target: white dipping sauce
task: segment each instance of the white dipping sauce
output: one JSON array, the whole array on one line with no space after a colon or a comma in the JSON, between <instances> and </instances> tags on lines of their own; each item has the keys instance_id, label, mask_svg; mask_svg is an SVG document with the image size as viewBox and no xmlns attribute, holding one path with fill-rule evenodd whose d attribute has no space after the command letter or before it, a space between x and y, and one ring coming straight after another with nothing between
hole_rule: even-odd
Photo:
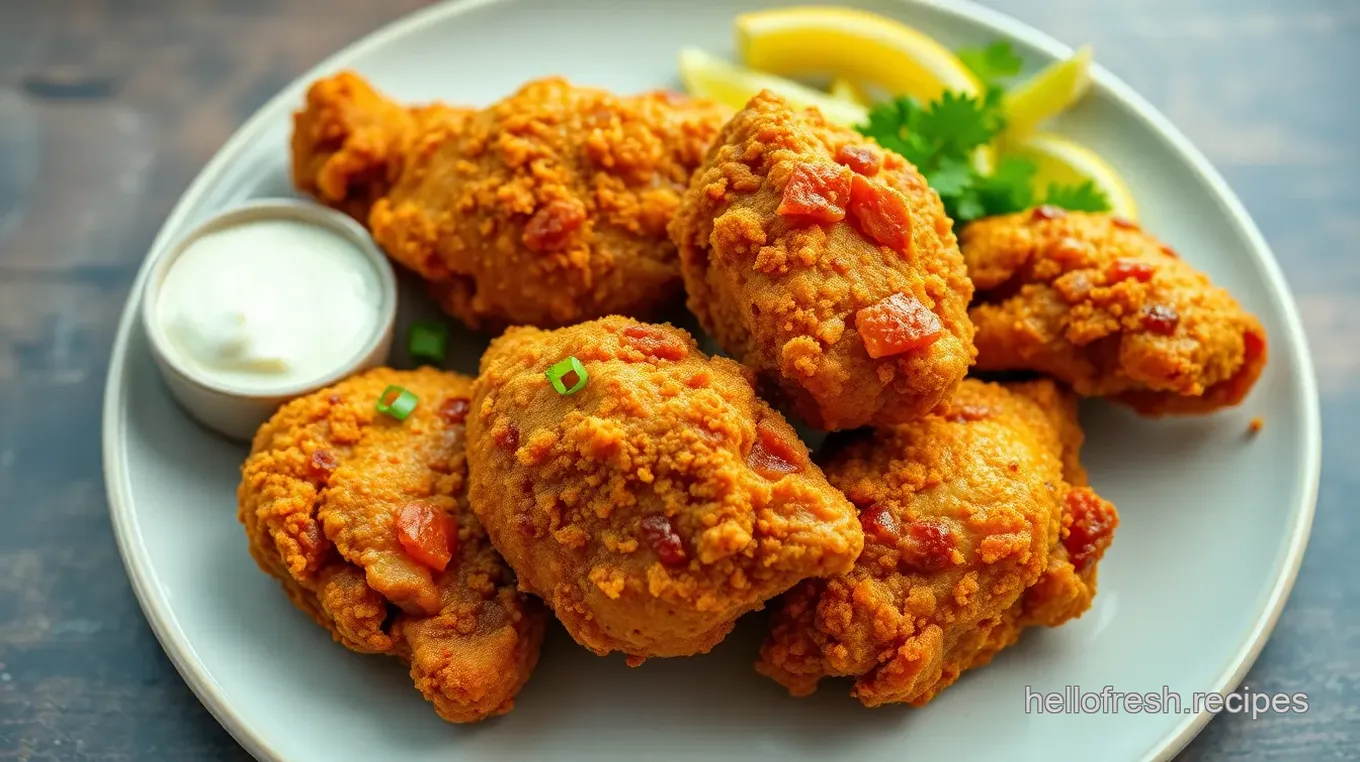
<instances>
[{"instance_id":1,"label":"white dipping sauce","mask_svg":"<svg viewBox=\"0 0 1360 762\"><path fill-rule=\"evenodd\" d=\"M173 262L161 286L156 316L178 363L216 382L250 392L277 392L320 380L354 358L377 328L382 298L376 271L363 253L343 236L313 224L289 220L260 220L233 225L197 237Z\"/></svg>"}]
</instances>

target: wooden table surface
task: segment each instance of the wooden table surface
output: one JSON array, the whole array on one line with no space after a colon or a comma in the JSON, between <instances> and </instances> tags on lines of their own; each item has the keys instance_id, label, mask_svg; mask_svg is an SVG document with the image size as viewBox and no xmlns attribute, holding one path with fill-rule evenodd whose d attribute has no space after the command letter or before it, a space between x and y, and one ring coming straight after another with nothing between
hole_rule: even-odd
<instances>
[{"instance_id":1,"label":"wooden table surface","mask_svg":"<svg viewBox=\"0 0 1360 762\"><path fill-rule=\"evenodd\" d=\"M231 132L273 93L327 54L423 2L405 0L0 0L0 760L240 760L247 756L198 703L163 655L132 596L110 532L100 463L99 414L108 353L127 290L156 230L186 185ZM1247 682L1257 691L1308 691L1312 709L1304 715L1220 716L1186 750L1182 759L1360 759L1360 515L1353 500L1360 487L1360 157L1356 73L1360 68L1360 1L1339 0L988 0L994 6L1072 43L1092 42L1101 61L1164 111L1225 174L1272 244L1299 302L1320 375L1325 434L1322 487L1311 544L1288 606Z\"/></svg>"}]
</instances>

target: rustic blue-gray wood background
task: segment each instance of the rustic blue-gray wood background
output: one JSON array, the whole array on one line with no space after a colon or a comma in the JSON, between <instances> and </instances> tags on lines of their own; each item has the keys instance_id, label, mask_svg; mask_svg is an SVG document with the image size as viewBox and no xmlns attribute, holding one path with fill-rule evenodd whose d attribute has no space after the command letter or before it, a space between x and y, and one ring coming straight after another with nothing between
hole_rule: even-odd
<instances>
[{"instance_id":1,"label":"rustic blue-gray wood background","mask_svg":"<svg viewBox=\"0 0 1360 762\"><path fill-rule=\"evenodd\" d=\"M108 525L98 438L102 386L117 315L153 234L185 186L230 133L273 93L314 63L362 34L424 3L419 0L0 0L0 151L12 152L0 180L0 760L241 760L245 754L197 702L158 647L128 587ZM1219 716L1184 753L1183 759L1360 759L1360 519L1354 497L1360 490L1360 211L1360 0L985 0L1070 43L1092 42L1101 61L1162 109L1225 174L1273 245L1301 307L1320 375L1325 434L1322 488L1312 541L1291 600L1247 682L1257 691L1307 691L1312 705L1305 715ZM37 134L42 154L25 150Z\"/></svg>"}]
</instances>

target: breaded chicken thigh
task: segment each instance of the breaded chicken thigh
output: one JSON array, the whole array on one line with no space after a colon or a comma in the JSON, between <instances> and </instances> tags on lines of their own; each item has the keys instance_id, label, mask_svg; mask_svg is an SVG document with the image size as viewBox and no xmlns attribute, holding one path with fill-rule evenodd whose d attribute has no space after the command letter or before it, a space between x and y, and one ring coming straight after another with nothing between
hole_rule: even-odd
<instances>
[{"instance_id":1,"label":"breaded chicken thigh","mask_svg":"<svg viewBox=\"0 0 1360 762\"><path fill-rule=\"evenodd\" d=\"M645 658L705 653L722 639L740 616L803 579L849 571L864 541L853 505L829 485L788 423L757 397L744 370L730 359L705 357L685 331L615 316L554 331L514 327L493 342L483 357L469 421L470 500L494 542L518 574L521 587L544 598L577 642L600 655L620 650L635 664ZM544 371L574 355L589 376L585 387L567 396L553 389Z\"/></svg>"},{"instance_id":2,"label":"breaded chicken thigh","mask_svg":"<svg viewBox=\"0 0 1360 762\"><path fill-rule=\"evenodd\" d=\"M471 398L472 379L427 368L415 371L374 370L288 403L257 432L238 490L239 518L245 526L251 554L262 569L279 580L293 602L353 651L394 655L408 663L417 687L446 721L471 722L509 711L537 661L546 618L540 603L517 592L513 574L493 549L466 501L465 419ZM398 385L419 396L417 407L404 422L377 413L376 402L389 385Z\"/></svg>"},{"instance_id":3,"label":"breaded chicken thigh","mask_svg":"<svg viewBox=\"0 0 1360 762\"><path fill-rule=\"evenodd\" d=\"M552 78L532 82L483 111L438 105L406 108L385 98L354 73L342 73L312 84L304 109L295 116L293 167L295 185L366 223L390 257L426 278L444 309L473 328L499 329L511 324L559 326L610 314L650 315L680 296L678 257L665 232L692 171L699 165L725 114L717 105L670 93L619 96Z\"/></svg>"},{"instance_id":4,"label":"breaded chicken thigh","mask_svg":"<svg viewBox=\"0 0 1360 762\"><path fill-rule=\"evenodd\" d=\"M680 253L691 310L726 351L759 373L797 414L814 427L831 430L900 423L919 417L946 399L965 374L974 356L967 306L973 292L949 221L939 198L912 164L852 130L830 124L814 109L799 112L768 91L757 96L725 126L703 166L695 174L669 232Z\"/></svg>"},{"instance_id":5,"label":"breaded chicken thigh","mask_svg":"<svg viewBox=\"0 0 1360 762\"><path fill-rule=\"evenodd\" d=\"M1083 435L1076 424L1074 398L1047 380L1004 386L967 379L944 411L909 424L850 435L833 444L823 461L828 479L857 505L866 535L864 550L850 574L804 582L786 594L776 609L756 669L799 695L810 694L823 677L855 677L853 695L868 706L902 702L921 706L955 681L964 670L987 663L1000 649L1015 642L1026 625L1056 626L1086 611L1095 592L1096 568L1118 522L1114 507L1090 490L1077 458Z\"/></svg>"},{"instance_id":6,"label":"breaded chicken thigh","mask_svg":"<svg viewBox=\"0 0 1360 762\"><path fill-rule=\"evenodd\" d=\"M1056 377L1084 396L1112 397L1145 415L1205 413L1242 402L1266 363L1266 335L1259 321L1231 296L1135 224L1110 215L1069 212L1041 206L1029 212L979 220L964 229L961 246L980 301L969 314L977 327L978 370L1034 370Z\"/></svg>"}]
</instances>

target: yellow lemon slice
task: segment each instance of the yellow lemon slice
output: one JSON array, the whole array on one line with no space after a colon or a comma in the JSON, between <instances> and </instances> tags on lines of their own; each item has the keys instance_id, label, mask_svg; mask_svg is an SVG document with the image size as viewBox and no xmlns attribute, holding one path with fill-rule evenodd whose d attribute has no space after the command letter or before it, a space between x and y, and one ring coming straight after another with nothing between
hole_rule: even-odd
<instances>
[{"instance_id":1,"label":"yellow lemon slice","mask_svg":"<svg viewBox=\"0 0 1360 762\"><path fill-rule=\"evenodd\" d=\"M1039 124L1065 110L1082 97L1089 90L1092 49L1084 45L1068 59L1052 64L1009 91L1002 105L1007 121L1006 138L1012 140L1021 139L1031 134Z\"/></svg>"},{"instance_id":2,"label":"yellow lemon slice","mask_svg":"<svg viewBox=\"0 0 1360 762\"><path fill-rule=\"evenodd\" d=\"M889 18L850 9L830 7L793 7L741 14L735 21L738 48L742 61L753 69L783 76L823 73L856 81L874 83L894 95L911 95L925 103L937 98L946 89L977 96L983 89L971 71L949 50L925 34Z\"/></svg>"},{"instance_id":3,"label":"yellow lemon slice","mask_svg":"<svg viewBox=\"0 0 1360 762\"><path fill-rule=\"evenodd\" d=\"M1135 221L1139 211L1131 191L1117 171L1093 151L1066 138L1049 133L1036 133L1023 140L1006 142L1005 155L1025 158L1034 162L1038 169L1034 182L1037 195L1042 198L1050 184L1077 185L1089 180L1104 193L1110 204L1113 213Z\"/></svg>"},{"instance_id":4,"label":"yellow lemon slice","mask_svg":"<svg viewBox=\"0 0 1360 762\"><path fill-rule=\"evenodd\" d=\"M867 122L867 111L863 106L835 98L825 93L779 77L753 71L736 66L699 49L682 48L679 55L680 75L687 91L692 95L713 100L735 109L742 109L751 98L766 88L782 97L795 107L802 108L815 105L830 122L850 127Z\"/></svg>"},{"instance_id":5,"label":"yellow lemon slice","mask_svg":"<svg viewBox=\"0 0 1360 762\"><path fill-rule=\"evenodd\" d=\"M866 108L870 105L870 101L855 83L845 78L836 78L832 83L829 89L829 94L832 98Z\"/></svg>"}]
</instances>

